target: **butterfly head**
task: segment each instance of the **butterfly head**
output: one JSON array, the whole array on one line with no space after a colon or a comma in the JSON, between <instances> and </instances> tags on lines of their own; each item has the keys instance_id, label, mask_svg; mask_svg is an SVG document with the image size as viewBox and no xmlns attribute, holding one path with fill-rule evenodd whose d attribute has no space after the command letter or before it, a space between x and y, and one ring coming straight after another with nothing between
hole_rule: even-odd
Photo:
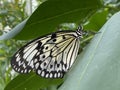
<instances>
[{"instance_id":1,"label":"butterfly head","mask_svg":"<svg viewBox=\"0 0 120 90\"><path fill-rule=\"evenodd\" d=\"M78 38L83 38L83 33L84 35L83 28L82 26L79 26L77 30L76 31L76 32L78 36Z\"/></svg>"}]
</instances>

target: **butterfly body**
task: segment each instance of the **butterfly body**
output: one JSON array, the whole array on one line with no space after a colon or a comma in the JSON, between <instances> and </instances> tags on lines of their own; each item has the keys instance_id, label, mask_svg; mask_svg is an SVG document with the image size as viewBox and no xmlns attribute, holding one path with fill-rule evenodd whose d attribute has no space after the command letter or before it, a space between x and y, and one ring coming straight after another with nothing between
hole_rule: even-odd
<instances>
[{"instance_id":1,"label":"butterfly body","mask_svg":"<svg viewBox=\"0 0 120 90\"><path fill-rule=\"evenodd\" d=\"M32 71L33 70L39 75L46 78L62 78L66 72L67 72L74 62L75 60L76 59L80 44L80 40L78 39L82 38L82 33L81 28L77 28L79 29L75 31L70 30L54 32L54 33L46 35L47 36L40 37L32 41L25 45L20 49L16 52L11 61L11 65L15 71L19 72L20 73L28 73Z\"/></svg>"}]
</instances>

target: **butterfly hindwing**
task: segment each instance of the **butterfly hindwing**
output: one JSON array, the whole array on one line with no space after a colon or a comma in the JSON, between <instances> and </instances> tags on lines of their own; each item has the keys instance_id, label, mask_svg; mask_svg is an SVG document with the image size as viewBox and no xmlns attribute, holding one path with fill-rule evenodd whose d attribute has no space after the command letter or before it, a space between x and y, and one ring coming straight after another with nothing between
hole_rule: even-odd
<instances>
[{"instance_id":1,"label":"butterfly hindwing","mask_svg":"<svg viewBox=\"0 0 120 90\"><path fill-rule=\"evenodd\" d=\"M55 33L53 33L53 34L38 38L30 42L24 46L20 49L16 53L13 57L11 63L11 64L15 71L19 72L20 73L28 73L32 70L33 70L39 75L43 77L50 78L62 78L64 75L66 73L73 63L77 55L79 48L80 42L77 36L76 32L72 31L67 32L67 31L59 31Z\"/></svg>"},{"instance_id":2,"label":"butterfly hindwing","mask_svg":"<svg viewBox=\"0 0 120 90\"><path fill-rule=\"evenodd\" d=\"M34 58L36 54L41 53L40 49L42 45L43 44L50 38L44 37L43 38L39 38L30 42L18 50L13 57L11 61L11 65L15 71L19 72L20 73L28 73L32 71L30 70L34 70L34 60L35 62Z\"/></svg>"}]
</instances>

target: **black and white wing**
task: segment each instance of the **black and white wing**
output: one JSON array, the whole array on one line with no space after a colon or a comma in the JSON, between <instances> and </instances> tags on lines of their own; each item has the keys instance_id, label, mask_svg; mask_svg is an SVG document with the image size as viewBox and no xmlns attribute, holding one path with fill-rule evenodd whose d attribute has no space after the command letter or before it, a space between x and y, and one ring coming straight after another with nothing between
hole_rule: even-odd
<instances>
[{"instance_id":1,"label":"black and white wing","mask_svg":"<svg viewBox=\"0 0 120 90\"><path fill-rule=\"evenodd\" d=\"M47 35L43 37L38 38L30 42L17 51L13 57L11 61L11 64L14 70L20 73L28 73L32 71L30 70L33 70L39 75L46 78L62 78L64 75L72 65L75 60L76 57L79 49L80 42L78 37L79 35L80 34L74 31L59 31L54 33L53 34Z\"/></svg>"}]
</instances>

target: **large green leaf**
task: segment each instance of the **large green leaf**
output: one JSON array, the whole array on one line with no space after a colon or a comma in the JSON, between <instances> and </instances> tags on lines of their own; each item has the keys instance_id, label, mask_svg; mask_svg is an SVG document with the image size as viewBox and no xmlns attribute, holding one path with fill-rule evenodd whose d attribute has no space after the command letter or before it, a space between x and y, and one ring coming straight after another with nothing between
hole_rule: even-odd
<instances>
[{"instance_id":1,"label":"large green leaf","mask_svg":"<svg viewBox=\"0 0 120 90\"><path fill-rule=\"evenodd\" d=\"M108 10L104 9L106 10L102 10L98 11L93 15L92 14L92 18L91 16L88 22L87 22L84 28L87 30L96 31L97 31L104 25L107 20L108 14L109 14ZM101 18L102 18L102 19L101 20Z\"/></svg>"},{"instance_id":2,"label":"large green leaf","mask_svg":"<svg viewBox=\"0 0 120 90\"><path fill-rule=\"evenodd\" d=\"M51 87L52 86L56 87L57 86L63 82L63 79L49 79L43 78L37 75L30 73L32 74L24 75L26 74L20 75L19 75L8 84L4 90L39 90L43 88Z\"/></svg>"},{"instance_id":3,"label":"large green leaf","mask_svg":"<svg viewBox=\"0 0 120 90\"><path fill-rule=\"evenodd\" d=\"M92 1L86 0L73 0L75 1L71 0L49 0L41 4L28 20L25 26L21 32L14 38L19 39L29 39L37 37L41 35L43 35L47 33L49 33L55 30L58 25L62 23L71 23L80 22L89 15L96 11L101 5L99 0L90 0Z\"/></svg>"},{"instance_id":4,"label":"large green leaf","mask_svg":"<svg viewBox=\"0 0 120 90\"><path fill-rule=\"evenodd\" d=\"M5 84L5 83L2 77L0 75L0 90L4 90Z\"/></svg>"},{"instance_id":5,"label":"large green leaf","mask_svg":"<svg viewBox=\"0 0 120 90\"><path fill-rule=\"evenodd\" d=\"M101 33L96 34L94 38L87 47L82 54L78 57L76 62L73 67L68 74L68 76L65 81L63 85L61 86L59 90L120 90L120 48L120 12L118 13L116 13L102 28L99 32Z\"/></svg>"}]
</instances>

